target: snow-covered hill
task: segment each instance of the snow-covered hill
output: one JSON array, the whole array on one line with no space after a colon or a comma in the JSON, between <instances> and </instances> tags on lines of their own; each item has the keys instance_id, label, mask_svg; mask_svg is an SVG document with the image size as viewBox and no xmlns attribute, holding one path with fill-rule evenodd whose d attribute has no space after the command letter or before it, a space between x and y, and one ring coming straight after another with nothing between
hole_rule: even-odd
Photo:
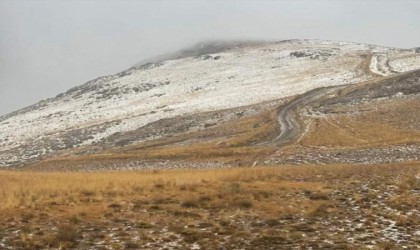
<instances>
[{"instance_id":1,"label":"snow-covered hill","mask_svg":"<svg viewBox=\"0 0 420 250\"><path fill-rule=\"evenodd\" d=\"M0 118L0 167L17 167L46 157L80 148L87 148L119 133L129 132L161 119L232 108L255 104L303 93L321 87L351 84L420 68L420 54L414 51L351 43L311 40L291 40L272 43L224 43L212 47L208 44L176 54L171 60L158 61L134 67L115 75L100 77L52 98Z\"/></svg>"}]
</instances>

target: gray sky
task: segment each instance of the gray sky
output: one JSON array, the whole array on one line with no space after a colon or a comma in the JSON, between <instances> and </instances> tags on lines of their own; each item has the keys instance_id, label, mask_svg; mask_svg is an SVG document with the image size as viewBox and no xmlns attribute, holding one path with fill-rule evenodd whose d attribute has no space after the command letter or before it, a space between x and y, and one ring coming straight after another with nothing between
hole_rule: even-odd
<instances>
[{"instance_id":1,"label":"gray sky","mask_svg":"<svg viewBox=\"0 0 420 250\"><path fill-rule=\"evenodd\" d=\"M102 0L80 1L74 0L38 1L0 0L0 115L13 111L62 92L70 88L102 75L117 73L148 57L176 50L203 40L216 39L257 39L280 40L296 38L310 38L359 42L405 48L420 47L420 1L331 0L327 1L306 0L278 1L241 1L237 0L227 1L173 1L126 1L120 0L110 1Z\"/></svg>"}]
</instances>

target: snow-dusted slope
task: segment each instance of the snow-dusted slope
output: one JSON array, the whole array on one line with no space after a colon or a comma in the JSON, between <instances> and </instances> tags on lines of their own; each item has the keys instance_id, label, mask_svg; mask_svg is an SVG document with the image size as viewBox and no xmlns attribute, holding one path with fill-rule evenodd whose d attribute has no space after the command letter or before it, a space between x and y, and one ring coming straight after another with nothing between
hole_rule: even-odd
<instances>
[{"instance_id":1,"label":"snow-dusted slope","mask_svg":"<svg viewBox=\"0 0 420 250\"><path fill-rule=\"evenodd\" d=\"M131 131L160 119L236 107L264 102L302 93L318 87L350 84L390 74L419 68L418 55L414 52L360 44L337 42L305 40L292 40L274 43L257 43L240 46L231 46L219 53L205 54L196 53L194 57L189 57L137 66L116 75L101 77L61 94L54 98L43 101L35 105L0 118L0 166L18 166L47 155L96 143L116 133Z\"/></svg>"}]
</instances>

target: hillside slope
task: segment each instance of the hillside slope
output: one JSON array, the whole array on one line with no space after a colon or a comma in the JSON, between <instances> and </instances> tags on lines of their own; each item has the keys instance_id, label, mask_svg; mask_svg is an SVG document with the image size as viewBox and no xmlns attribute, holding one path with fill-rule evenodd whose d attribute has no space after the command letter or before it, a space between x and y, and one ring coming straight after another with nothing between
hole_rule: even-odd
<instances>
[{"instance_id":1,"label":"hillside slope","mask_svg":"<svg viewBox=\"0 0 420 250\"><path fill-rule=\"evenodd\" d=\"M116 75L100 77L57 96L0 118L0 167L74 170L174 168L179 167L209 167L289 163L298 164L310 161L327 163L335 159L339 162L352 162L357 158L360 163L373 162L371 155L376 155L379 162L417 159L419 136L418 131L419 81L420 55L414 51L351 43L311 40L290 40L273 43L239 43L198 46L163 60L133 67ZM386 152L382 158L378 152Z\"/></svg>"}]
</instances>

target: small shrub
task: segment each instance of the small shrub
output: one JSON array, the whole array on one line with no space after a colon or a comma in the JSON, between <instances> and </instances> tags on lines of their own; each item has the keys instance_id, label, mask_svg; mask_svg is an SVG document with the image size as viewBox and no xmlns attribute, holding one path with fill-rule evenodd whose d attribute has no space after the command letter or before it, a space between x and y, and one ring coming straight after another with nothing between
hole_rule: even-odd
<instances>
[{"instance_id":1,"label":"small shrub","mask_svg":"<svg viewBox=\"0 0 420 250\"><path fill-rule=\"evenodd\" d=\"M152 210L160 210L160 206L158 205L151 205L150 208Z\"/></svg>"},{"instance_id":2,"label":"small shrub","mask_svg":"<svg viewBox=\"0 0 420 250\"><path fill-rule=\"evenodd\" d=\"M95 196L96 194L96 192L91 190L83 190L79 192L81 193L80 194L84 196Z\"/></svg>"},{"instance_id":3,"label":"small shrub","mask_svg":"<svg viewBox=\"0 0 420 250\"><path fill-rule=\"evenodd\" d=\"M328 200L329 198L327 194L318 192L319 193L312 193L309 195L309 199L314 200Z\"/></svg>"},{"instance_id":4,"label":"small shrub","mask_svg":"<svg viewBox=\"0 0 420 250\"><path fill-rule=\"evenodd\" d=\"M139 249L140 247L137 243L133 242L128 242L126 243L125 244L125 249Z\"/></svg>"},{"instance_id":5,"label":"small shrub","mask_svg":"<svg viewBox=\"0 0 420 250\"><path fill-rule=\"evenodd\" d=\"M328 209L329 205L326 203L322 203L318 205L309 213L309 216L317 217L318 216L324 216L328 214Z\"/></svg>"},{"instance_id":6,"label":"small shrub","mask_svg":"<svg viewBox=\"0 0 420 250\"><path fill-rule=\"evenodd\" d=\"M116 197L118 194L118 192L113 190L107 190L103 192L103 195L106 197Z\"/></svg>"},{"instance_id":7,"label":"small shrub","mask_svg":"<svg viewBox=\"0 0 420 250\"><path fill-rule=\"evenodd\" d=\"M273 227L280 225L280 224L279 220L275 219L269 219L264 222L268 225L268 226Z\"/></svg>"},{"instance_id":8,"label":"small shrub","mask_svg":"<svg viewBox=\"0 0 420 250\"><path fill-rule=\"evenodd\" d=\"M226 220L220 220L219 223L220 226L225 227L226 227L230 225L230 222Z\"/></svg>"},{"instance_id":9,"label":"small shrub","mask_svg":"<svg viewBox=\"0 0 420 250\"><path fill-rule=\"evenodd\" d=\"M198 241L201 238L199 233L197 231L190 229L184 229L181 233L181 234L183 237L185 242L189 243L193 243Z\"/></svg>"},{"instance_id":10,"label":"small shrub","mask_svg":"<svg viewBox=\"0 0 420 250\"><path fill-rule=\"evenodd\" d=\"M119 204L113 203L111 204L107 207L114 209L120 209L121 207L121 205Z\"/></svg>"},{"instance_id":11,"label":"small shrub","mask_svg":"<svg viewBox=\"0 0 420 250\"><path fill-rule=\"evenodd\" d=\"M143 222L139 222L138 224L137 222L136 228L140 228L145 229L153 228L153 226L151 224Z\"/></svg>"},{"instance_id":12,"label":"small shrub","mask_svg":"<svg viewBox=\"0 0 420 250\"><path fill-rule=\"evenodd\" d=\"M245 199L240 199L238 200L237 200L233 202L233 206L240 208L247 209L251 208L253 206L253 202L249 200Z\"/></svg>"},{"instance_id":13,"label":"small shrub","mask_svg":"<svg viewBox=\"0 0 420 250\"><path fill-rule=\"evenodd\" d=\"M205 202L213 200L211 199L213 198L208 195L203 195L205 196L200 196L199 199L200 202Z\"/></svg>"},{"instance_id":14,"label":"small shrub","mask_svg":"<svg viewBox=\"0 0 420 250\"><path fill-rule=\"evenodd\" d=\"M397 217L396 222L396 226L403 227L411 226L415 226L416 224L416 219L412 217L408 216L401 216L401 215Z\"/></svg>"},{"instance_id":15,"label":"small shrub","mask_svg":"<svg viewBox=\"0 0 420 250\"><path fill-rule=\"evenodd\" d=\"M240 183L236 182L232 183L229 186L229 190L231 193L235 193L235 194L240 192L241 191L241 187Z\"/></svg>"},{"instance_id":16,"label":"small shrub","mask_svg":"<svg viewBox=\"0 0 420 250\"><path fill-rule=\"evenodd\" d=\"M59 225L57 236L56 234L55 241L56 245L63 245L63 243L65 244L74 245L81 236L80 232L78 231L76 227L69 225L61 225L60 227Z\"/></svg>"},{"instance_id":17,"label":"small shrub","mask_svg":"<svg viewBox=\"0 0 420 250\"><path fill-rule=\"evenodd\" d=\"M192 213L187 211L174 211L172 214L175 216L183 217L187 217L196 219L200 219L202 216L196 213Z\"/></svg>"},{"instance_id":18,"label":"small shrub","mask_svg":"<svg viewBox=\"0 0 420 250\"><path fill-rule=\"evenodd\" d=\"M164 184L160 183L158 183L153 186L157 189L164 189L165 185L164 187Z\"/></svg>"},{"instance_id":19,"label":"small shrub","mask_svg":"<svg viewBox=\"0 0 420 250\"><path fill-rule=\"evenodd\" d=\"M141 186L137 185L133 185L131 188L134 193L142 193L144 190L145 189Z\"/></svg>"},{"instance_id":20,"label":"small shrub","mask_svg":"<svg viewBox=\"0 0 420 250\"><path fill-rule=\"evenodd\" d=\"M191 199L184 201L181 205L182 207L191 208L195 208L199 207L199 202L195 199Z\"/></svg>"},{"instance_id":21,"label":"small shrub","mask_svg":"<svg viewBox=\"0 0 420 250\"><path fill-rule=\"evenodd\" d=\"M77 224L81 221L80 220L77 216L73 216L69 218L69 222L73 224Z\"/></svg>"},{"instance_id":22,"label":"small shrub","mask_svg":"<svg viewBox=\"0 0 420 250\"><path fill-rule=\"evenodd\" d=\"M386 241L388 242L383 242L378 244L377 247L377 249L385 250L389 250L398 249L395 243L391 241Z\"/></svg>"}]
</instances>

